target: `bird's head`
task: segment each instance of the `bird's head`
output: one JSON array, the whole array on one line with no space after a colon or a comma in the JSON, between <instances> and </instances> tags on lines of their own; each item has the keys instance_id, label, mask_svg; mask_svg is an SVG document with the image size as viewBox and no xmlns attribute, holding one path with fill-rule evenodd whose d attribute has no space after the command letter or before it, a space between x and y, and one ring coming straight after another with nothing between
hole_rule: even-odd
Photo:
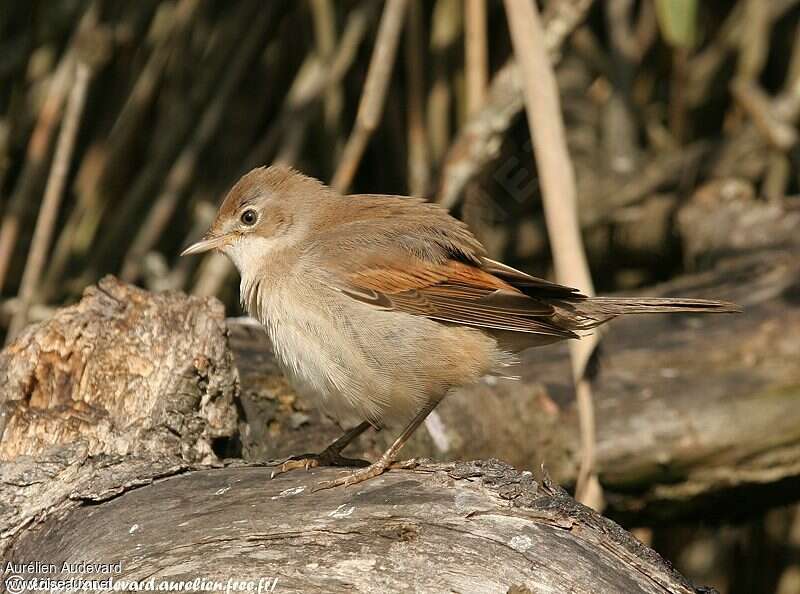
<instances>
[{"instance_id":1,"label":"bird's head","mask_svg":"<svg viewBox=\"0 0 800 594\"><path fill-rule=\"evenodd\" d=\"M307 229L315 201L322 200L329 191L323 184L288 167L282 166L256 168L245 175L233 186L224 199L213 223L204 237L184 250L181 255L197 254L213 250L220 250L232 260L243 275L252 264L263 262L263 257L276 248L301 238Z\"/></svg>"}]
</instances>

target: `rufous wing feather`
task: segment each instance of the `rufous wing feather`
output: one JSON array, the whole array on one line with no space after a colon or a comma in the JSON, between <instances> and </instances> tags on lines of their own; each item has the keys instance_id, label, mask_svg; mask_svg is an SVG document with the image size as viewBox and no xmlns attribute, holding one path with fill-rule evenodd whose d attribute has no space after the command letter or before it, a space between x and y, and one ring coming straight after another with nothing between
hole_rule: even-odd
<instances>
[{"instance_id":1,"label":"rufous wing feather","mask_svg":"<svg viewBox=\"0 0 800 594\"><path fill-rule=\"evenodd\" d=\"M380 265L367 268L350 274L341 290L353 298L380 307L427 317L438 321L494 330L539 334L563 338L575 338L577 334L553 322L554 308L545 302L529 297L503 280L476 266L454 260L438 263L417 260L405 266Z\"/></svg>"}]
</instances>

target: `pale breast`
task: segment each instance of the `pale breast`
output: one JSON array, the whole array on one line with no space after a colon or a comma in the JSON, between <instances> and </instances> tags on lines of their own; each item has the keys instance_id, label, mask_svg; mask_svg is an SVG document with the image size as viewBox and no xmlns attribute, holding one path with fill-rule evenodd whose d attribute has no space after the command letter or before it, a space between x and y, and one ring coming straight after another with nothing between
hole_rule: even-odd
<instances>
[{"instance_id":1,"label":"pale breast","mask_svg":"<svg viewBox=\"0 0 800 594\"><path fill-rule=\"evenodd\" d=\"M359 423L365 418L346 395L356 392L357 366L348 364L346 346L341 339L326 307L317 300L309 299L307 290L287 281L252 283L243 277L241 285L243 304L247 311L264 325L270 338L276 358L297 392L310 399L328 414L343 423Z\"/></svg>"}]
</instances>

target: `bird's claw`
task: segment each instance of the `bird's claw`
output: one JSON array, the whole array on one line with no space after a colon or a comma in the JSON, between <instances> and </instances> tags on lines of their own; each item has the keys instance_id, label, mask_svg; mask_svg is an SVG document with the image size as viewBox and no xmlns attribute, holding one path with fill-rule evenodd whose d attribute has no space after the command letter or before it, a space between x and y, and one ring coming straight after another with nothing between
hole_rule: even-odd
<instances>
[{"instance_id":1,"label":"bird's claw","mask_svg":"<svg viewBox=\"0 0 800 594\"><path fill-rule=\"evenodd\" d=\"M392 462L382 459L366 467L331 480L321 481L310 491L315 492L340 486L345 487L360 483L378 476L391 469L409 469L414 468L419 465L420 460L415 458L410 460Z\"/></svg>"},{"instance_id":2,"label":"bird's claw","mask_svg":"<svg viewBox=\"0 0 800 594\"><path fill-rule=\"evenodd\" d=\"M305 454L298 456L291 457L278 464L278 468L271 472L270 479L273 479L279 475L292 470L301 469L308 471L312 468L324 466L349 466L353 467L366 466L370 464L363 460L346 458L335 452L326 450L319 454Z\"/></svg>"},{"instance_id":3,"label":"bird's claw","mask_svg":"<svg viewBox=\"0 0 800 594\"><path fill-rule=\"evenodd\" d=\"M310 454L288 459L279 465L280 466L271 472L270 479L273 479L280 474L297 469L304 469L307 471L315 467L322 465L322 461L320 456L315 454Z\"/></svg>"}]
</instances>

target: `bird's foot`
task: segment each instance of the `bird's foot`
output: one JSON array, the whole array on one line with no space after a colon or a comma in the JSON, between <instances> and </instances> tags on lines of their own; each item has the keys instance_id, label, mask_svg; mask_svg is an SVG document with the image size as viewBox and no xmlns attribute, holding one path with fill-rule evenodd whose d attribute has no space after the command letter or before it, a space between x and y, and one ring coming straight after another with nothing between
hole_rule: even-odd
<instances>
[{"instance_id":1,"label":"bird's foot","mask_svg":"<svg viewBox=\"0 0 800 594\"><path fill-rule=\"evenodd\" d=\"M378 476L391 469L408 469L417 467L420 463L420 460L415 458L403 461L391 461L390 459L382 458L373 464L332 480L319 482L311 491L314 492L339 486L345 487L360 483Z\"/></svg>"},{"instance_id":2,"label":"bird's foot","mask_svg":"<svg viewBox=\"0 0 800 594\"><path fill-rule=\"evenodd\" d=\"M353 467L368 467L370 463L364 460L347 458L342 456L338 451L329 448L319 454L309 453L291 457L280 463L276 469L272 471L270 478L274 478L280 474L297 469L304 469L307 471L312 468L324 466Z\"/></svg>"}]
</instances>

